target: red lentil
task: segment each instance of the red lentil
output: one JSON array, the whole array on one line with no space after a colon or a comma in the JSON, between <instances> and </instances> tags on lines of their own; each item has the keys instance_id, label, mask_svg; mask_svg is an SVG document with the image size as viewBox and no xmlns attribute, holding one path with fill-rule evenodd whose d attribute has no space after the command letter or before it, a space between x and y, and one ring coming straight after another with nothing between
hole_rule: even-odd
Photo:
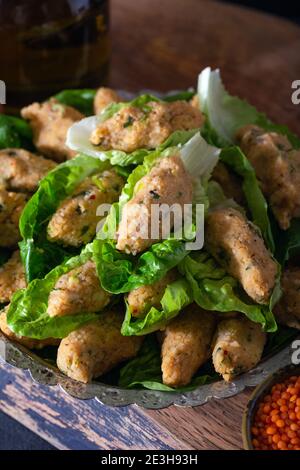
<instances>
[{"instance_id":1,"label":"red lentil","mask_svg":"<svg viewBox=\"0 0 300 470\"><path fill-rule=\"evenodd\" d=\"M291 376L282 383L273 386L270 393L265 396L259 404L256 412L251 430L252 434L252 443L255 450L300 450L300 376Z\"/></svg>"}]
</instances>

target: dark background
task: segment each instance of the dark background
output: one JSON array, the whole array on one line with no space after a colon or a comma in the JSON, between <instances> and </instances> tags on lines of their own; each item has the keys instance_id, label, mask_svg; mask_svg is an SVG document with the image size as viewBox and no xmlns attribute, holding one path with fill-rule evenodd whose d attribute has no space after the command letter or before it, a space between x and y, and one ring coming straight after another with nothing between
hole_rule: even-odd
<instances>
[{"instance_id":1,"label":"dark background","mask_svg":"<svg viewBox=\"0 0 300 470\"><path fill-rule=\"evenodd\" d=\"M296 22L300 24L300 2L297 2L297 0L291 1L282 0L284 1L260 0L233 0L229 1L225 0L219 0L220 2L225 3L229 3L238 5L242 5L259 10L260 10L280 16Z\"/></svg>"}]
</instances>

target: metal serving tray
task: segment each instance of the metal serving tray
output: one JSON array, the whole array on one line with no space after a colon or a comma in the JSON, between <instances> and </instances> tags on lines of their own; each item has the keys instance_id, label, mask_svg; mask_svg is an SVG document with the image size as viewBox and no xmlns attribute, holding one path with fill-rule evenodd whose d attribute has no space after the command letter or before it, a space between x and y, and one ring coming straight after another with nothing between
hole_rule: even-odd
<instances>
[{"instance_id":1,"label":"metal serving tray","mask_svg":"<svg viewBox=\"0 0 300 470\"><path fill-rule=\"evenodd\" d=\"M201 405L212 399L222 399L236 395L241 392L247 387L255 387L269 375L279 369L291 363L292 350L291 346L287 346L279 352L261 361L259 365L250 371L238 377L230 383L221 380L205 385L199 386L196 390L184 393L155 391L142 389L134 389L130 390L104 384L100 382L93 382L89 384L83 384L73 380L63 374L55 367L49 364L35 353L20 345L13 342L0 333L0 358L5 362L15 367L28 370L33 380L43 385L53 386L57 385L69 395L79 399L90 399L94 398L101 403L110 406L125 406L131 404L136 404L144 408L153 409L159 409L174 405L188 407Z\"/></svg>"}]
</instances>

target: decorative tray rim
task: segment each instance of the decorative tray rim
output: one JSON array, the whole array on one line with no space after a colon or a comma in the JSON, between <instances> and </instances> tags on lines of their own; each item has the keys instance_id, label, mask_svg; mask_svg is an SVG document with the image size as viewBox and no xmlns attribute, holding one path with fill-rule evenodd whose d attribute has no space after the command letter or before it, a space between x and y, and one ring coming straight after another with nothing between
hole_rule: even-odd
<instances>
[{"instance_id":1,"label":"decorative tray rim","mask_svg":"<svg viewBox=\"0 0 300 470\"><path fill-rule=\"evenodd\" d=\"M187 392L166 392L143 389L126 389L97 382L85 384L76 381L66 376L56 368L23 346L12 341L0 332L0 358L6 363L17 368L27 370L34 381L42 385L51 386L59 386L64 392L73 397L84 400L95 399L103 405L116 407L134 404L147 409L159 409L166 408L172 405L184 407L192 407L202 405L213 399L222 399L234 396L240 393L248 387L255 387L276 370L290 364L292 353L290 344L274 355L261 361L257 366L250 371L239 376L233 381L228 383L222 380L200 386L195 390Z\"/></svg>"}]
</instances>

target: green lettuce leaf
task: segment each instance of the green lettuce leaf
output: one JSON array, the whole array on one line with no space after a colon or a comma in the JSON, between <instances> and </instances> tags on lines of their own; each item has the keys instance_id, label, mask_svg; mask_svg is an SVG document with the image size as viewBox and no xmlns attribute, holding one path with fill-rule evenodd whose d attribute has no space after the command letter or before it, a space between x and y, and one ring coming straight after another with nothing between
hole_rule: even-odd
<instances>
[{"instance_id":1,"label":"green lettuce leaf","mask_svg":"<svg viewBox=\"0 0 300 470\"><path fill-rule=\"evenodd\" d=\"M243 313L253 322L260 323L265 331L270 332L276 331L277 327L272 311L272 306L278 299L280 289L278 281L269 305L261 305L255 304L247 297L245 293L239 286L237 280L227 274L205 251L200 252L196 252L184 258L178 267L180 271L186 278L192 290L194 300L202 309L223 312L228 312L235 311Z\"/></svg>"},{"instance_id":2,"label":"green lettuce leaf","mask_svg":"<svg viewBox=\"0 0 300 470\"><path fill-rule=\"evenodd\" d=\"M29 150L33 150L32 137L32 133L30 125L24 120L18 117L0 114L0 149L11 148L25 148Z\"/></svg>"},{"instance_id":3,"label":"green lettuce leaf","mask_svg":"<svg viewBox=\"0 0 300 470\"><path fill-rule=\"evenodd\" d=\"M141 335L145 335L163 328L173 318L178 315L181 310L192 302L192 293L189 288L189 286L185 279L180 279L167 286L167 287L161 301L161 310L154 307L151 308L144 318L132 318L132 317L128 304L125 317L121 331L124 336Z\"/></svg>"},{"instance_id":4,"label":"green lettuce leaf","mask_svg":"<svg viewBox=\"0 0 300 470\"><path fill-rule=\"evenodd\" d=\"M93 257L97 267L97 271L103 288L109 292L116 294L128 292L143 285L148 285L153 283L165 276L167 272L178 264L188 253L185 246L186 242L184 240L172 239L165 240L159 243L152 245L150 249L138 257L134 257L120 252L116 249L114 240L97 240L93 241Z\"/></svg>"},{"instance_id":5,"label":"green lettuce leaf","mask_svg":"<svg viewBox=\"0 0 300 470\"><path fill-rule=\"evenodd\" d=\"M60 277L76 267L80 266L89 260L92 257L91 246L87 245L81 254L66 261L49 272L44 279L36 279L31 282L26 289L19 290L14 295L9 308L7 316L7 322L9 327L14 333L18 335L36 339L45 339L50 337L57 338L63 338L75 329L97 318L97 314L87 312L76 315L72 315L57 317L50 317L47 312L48 300L51 291Z\"/></svg>"},{"instance_id":6,"label":"green lettuce leaf","mask_svg":"<svg viewBox=\"0 0 300 470\"><path fill-rule=\"evenodd\" d=\"M153 336L148 336L145 341L137 357L128 362L120 371L119 386L125 388L143 388L153 390L168 392L185 392L193 390L202 385L216 381L218 378L217 374L210 368L206 366L200 369L198 373L193 379L189 385L175 389L162 383L161 362L160 349L157 342Z\"/></svg>"},{"instance_id":7,"label":"green lettuce leaf","mask_svg":"<svg viewBox=\"0 0 300 470\"><path fill-rule=\"evenodd\" d=\"M81 155L58 166L45 176L40 183L39 188L26 205L20 219L20 231L23 239L20 243L21 256L23 261L28 282L36 278L41 278L54 267L58 265L71 256L78 253L78 249L62 247L56 243L52 243L47 240L47 227L49 220L56 210L61 202L72 193L77 186L87 177L91 175L102 171L107 168L108 164L88 156Z\"/></svg>"},{"instance_id":8,"label":"green lettuce leaf","mask_svg":"<svg viewBox=\"0 0 300 470\"><path fill-rule=\"evenodd\" d=\"M70 106L74 107L82 113L88 116L94 114L94 99L96 94L96 90L92 89L67 89L69 90L64 90L60 92L54 96L60 103Z\"/></svg>"},{"instance_id":9,"label":"green lettuce leaf","mask_svg":"<svg viewBox=\"0 0 300 470\"><path fill-rule=\"evenodd\" d=\"M238 129L247 124L255 124L269 131L274 131L287 136L292 144L296 148L300 148L300 139L295 135L285 126L274 124L262 113L258 112L255 107L245 101L230 95L226 90L222 82L219 70L212 71L209 66L200 73L198 80L198 94L201 105L201 110L207 117L204 130L205 135L211 143L223 147L230 145L235 143L235 134Z\"/></svg>"}]
</instances>

